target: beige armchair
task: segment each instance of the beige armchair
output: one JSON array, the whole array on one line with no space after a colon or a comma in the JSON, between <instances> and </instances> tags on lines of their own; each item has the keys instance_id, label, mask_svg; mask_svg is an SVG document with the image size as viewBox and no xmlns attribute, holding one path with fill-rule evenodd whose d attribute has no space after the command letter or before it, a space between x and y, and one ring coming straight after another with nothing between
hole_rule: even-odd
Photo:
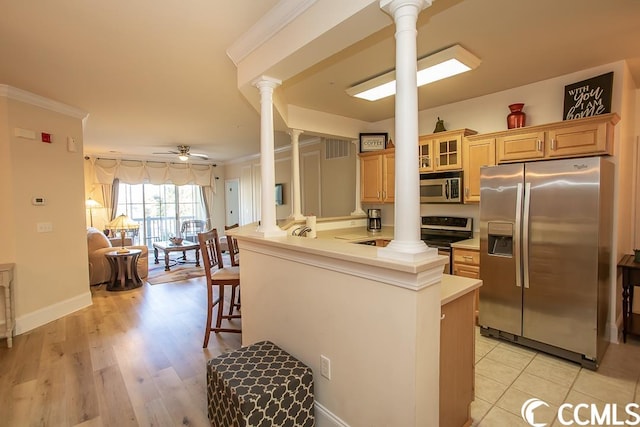
<instances>
[{"instance_id":1,"label":"beige armchair","mask_svg":"<svg viewBox=\"0 0 640 427\"><path fill-rule=\"evenodd\" d=\"M110 241L99 229L89 227L87 231L88 257L89 265L90 285L96 285L110 281L111 271L109 263L105 257L105 253L116 250L119 246L113 247ZM127 246L130 248L143 250L138 259L137 266L139 277L144 280L148 275L148 248L145 246Z\"/></svg>"}]
</instances>

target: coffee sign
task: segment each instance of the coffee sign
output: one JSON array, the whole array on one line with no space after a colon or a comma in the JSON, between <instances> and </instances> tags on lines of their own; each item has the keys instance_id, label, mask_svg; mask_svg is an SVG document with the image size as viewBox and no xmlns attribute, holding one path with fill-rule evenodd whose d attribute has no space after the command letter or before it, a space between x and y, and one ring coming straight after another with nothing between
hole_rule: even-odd
<instances>
[{"instance_id":1,"label":"coffee sign","mask_svg":"<svg viewBox=\"0 0 640 427\"><path fill-rule=\"evenodd\" d=\"M611 105L613 81L613 71L590 79L565 86L564 109L563 120L569 120L611 113Z\"/></svg>"}]
</instances>

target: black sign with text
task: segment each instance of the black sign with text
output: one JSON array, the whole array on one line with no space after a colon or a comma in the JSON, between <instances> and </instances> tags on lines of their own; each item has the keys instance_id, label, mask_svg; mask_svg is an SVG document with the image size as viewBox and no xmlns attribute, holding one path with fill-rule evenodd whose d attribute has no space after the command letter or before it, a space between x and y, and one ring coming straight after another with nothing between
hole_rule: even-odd
<instances>
[{"instance_id":1,"label":"black sign with text","mask_svg":"<svg viewBox=\"0 0 640 427\"><path fill-rule=\"evenodd\" d=\"M563 120L569 120L609 113L611 112L611 106L613 82L613 71L590 79L565 86L564 107Z\"/></svg>"}]
</instances>

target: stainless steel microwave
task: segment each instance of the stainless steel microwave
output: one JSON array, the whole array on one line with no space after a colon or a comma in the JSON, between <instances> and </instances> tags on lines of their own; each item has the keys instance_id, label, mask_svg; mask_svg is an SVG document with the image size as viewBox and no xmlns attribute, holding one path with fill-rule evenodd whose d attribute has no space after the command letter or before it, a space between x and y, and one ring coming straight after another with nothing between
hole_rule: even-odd
<instances>
[{"instance_id":1,"label":"stainless steel microwave","mask_svg":"<svg viewBox=\"0 0 640 427\"><path fill-rule=\"evenodd\" d=\"M456 172L449 172L425 174L420 175L420 203L462 203L462 171Z\"/></svg>"}]
</instances>

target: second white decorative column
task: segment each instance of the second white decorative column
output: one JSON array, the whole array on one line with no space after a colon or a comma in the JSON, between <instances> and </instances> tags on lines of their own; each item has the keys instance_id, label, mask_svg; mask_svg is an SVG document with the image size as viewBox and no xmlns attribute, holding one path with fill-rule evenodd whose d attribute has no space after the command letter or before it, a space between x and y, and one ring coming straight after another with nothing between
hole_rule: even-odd
<instances>
[{"instance_id":1,"label":"second white decorative column","mask_svg":"<svg viewBox=\"0 0 640 427\"><path fill-rule=\"evenodd\" d=\"M356 189L355 194L355 209L349 214L353 216L362 215L366 215L362 208L361 199L361 180L360 176L361 172L360 165L360 159L358 155L359 147L359 139L351 141L355 151L355 159L356 163L355 167L356 173L356 180L355 185Z\"/></svg>"},{"instance_id":2,"label":"second white decorative column","mask_svg":"<svg viewBox=\"0 0 640 427\"><path fill-rule=\"evenodd\" d=\"M419 173L416 160L418 149L418 120L416 23L419 13L426 7L431 5L431 0L380 0L380 7L394 18L396 29L396 84L395 107L395 185L394 238L387 247L378 249L378 256L402 260L413 261L421 260L437 255L437 251L427 247L421 239L420 228Z\"/></svg>"},{"instance_id":3,"label":"second white decorative column","mask_svg":"<svg viewBox=\"0 0 640 427\"><path fill-rule=\"evenodd\" d=\"M281 84L281 81L269 77L263 76L252 83L259 89L261 97L261 129L260 136L261 158L260 164L261 168L261 219L257 232L264 237L273 237L285 235L285 231L279 228L276 221L275 188L275 164L274 141L273 108L273 92L275 88Z\"/></svg>"},{"instance_id":4,"label":"second white decorative column","mask_svg":"<svg viewBox=\"0 0 640 427\"><path fill-rule=\"evenodd\" d=\"M299 137L304 131L296 129L291 129L290 133L291 137L292 157L292 172L293 208L290 218L294 220L304 220L305 216L302 215L301 208L301 190L300 167L299 144Z\"/></svg>"}]
</instances>

